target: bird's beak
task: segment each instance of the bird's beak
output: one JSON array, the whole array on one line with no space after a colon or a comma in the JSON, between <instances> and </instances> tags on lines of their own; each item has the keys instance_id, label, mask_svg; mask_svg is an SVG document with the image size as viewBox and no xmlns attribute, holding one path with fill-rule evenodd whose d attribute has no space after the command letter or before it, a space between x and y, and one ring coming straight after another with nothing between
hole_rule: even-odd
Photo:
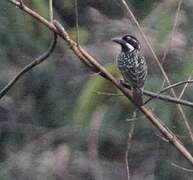
<instances>
[{"instance_id":1,"label":"bird's beak","mask_svg":"<svg viewBox=\"0 0 193 180\"><path fill-rule=\"evenodd\" d=\"M121 45L124 45L125 44L124 40L121 39L123 38L117 37L113 38L112 37L112 41Z\"/></svg>"}]
</instances>

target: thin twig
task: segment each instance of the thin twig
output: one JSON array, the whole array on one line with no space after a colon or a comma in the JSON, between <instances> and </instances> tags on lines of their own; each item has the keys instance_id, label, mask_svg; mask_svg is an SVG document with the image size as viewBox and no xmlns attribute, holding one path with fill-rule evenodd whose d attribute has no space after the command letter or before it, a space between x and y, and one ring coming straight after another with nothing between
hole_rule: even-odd
<instances>
[{"instance_id":1,"label":"thin twig","mask_svg":"<svg viewBox=\"0 0 193 180\"><path fill-rule=\"evenodd\" d=\"M17 81L20 77L30 70L34 67L40 64L41 63L50 56L54 49L56 45L57 39L57 35L58 34L54 33L54 37L49 47L46 52L45 52L41 55L38 57L33 61L22 69L18 74L14 76L12 80L0 91L0 99L6 94Z\"/></svg>"},{"instance_id":2,"label":"thin twig","mask_svg":"<svg viewBox=\"0 0 193 180\"><path fill-rule=\"evenodd\" d=\"M164 88L158 92L156 93L160 94L165 92L172 88L180 86L184 84L186 84L193 83L193 80L188 80L184 81L181 81L171 85ZM148 99L144 104L147 104L148 103L152 100L156 98L157 97L152 97ZM182 92L184 92L183 90ZM180 99L179 97L178 99Z\"/></svg>"},{"instance_id":3,"label":"thin twig","mask_svg":"<svg viewBox=\"0 0 193 180\"><path fill-rule=\"evenodd\" d=\"M125 96L122 94L114 93L108 92L96 91L92 91L98 95L111 96L111 97L114 96L116 97L119 96L117 97L121 96Z\"/></svg>"},{"instance_id":4,"label":"thin twig","mask_svg":"<svg viewBox=\"0 0 193 180\"><path fill-rule=\"evenodd\" d=\"M180 86L184 84L186 84L193 83L193 80L188 79L188 80L178 82L174 84L170 85L159 91L159 93L162 93L167 91L172 88Z\"/></svg>"},{"instance_id":5,"label":"thin twig","mask_svg":"<svg viewBox=\"0 0 193 180\"><path fill-rule=\"evenodd\" d=\"M29 15L30 15L46 26L51 30L57 33L60 37L64 39L69 46L73 52L81 61L85 61L86 64L88 62L98 70L98 72L101 72L100 75L111 82L114 86L118 88L134 105L136 105L134 99L133 101L132 93L127 89L122 86L119 81L112 76L105 68L98 63L96 59L95 59L91 56L84 50L80 47L78 47L76 43L69 37L67 33L61 34L60 30L54 25L53 24L49 22L37 13L25 6L23 7L25 8L20 8L20 7L17 1L13 0L9 0L9 3L10 2L24 11ZM193 165L193 158L189 151L188 151L182 143L170 129L164 124L161 121L151 110L144 107L145 106L138 107L140 106L136 106L146 117L169 141L181 154L185 158L186 158L191 165Z\"/></svg>"},{"instance_id":6,"label":"thin twig","mask_svg":"<svg viewBox=\"0 0 193 180\"><path fill-rule=\"evenodd\" d=\"M160 100L167 101L171 103L179 104L189 107L193 108L193 103L189 101L184 100L175 98L170 96L158 94L153 92L144 90L143 93L143 94L152 98L155 98ZM125 95L122 94L113 93L107 92L95 91L93 92L99 95L110 96L118 97L123 96Z\"/></svg>"},{"instance_id":7,"label":"thin twig","mask_svg":"<svg viewBox=\"0 0 193 180\"><path fill-rule=\"evenodd\" d=\"M78 46L79 44L79 18L78 5L78 0L74 0L75 16L76 18L76 42Z\"/></svg>"},{"instance_id":8,"label":"thin twig","mask_svg":"<svg viewBox=\"0 0 193 180\"><path fill-rule=\"evenodd\" d=\"M178 99L181 99L185 91L188 86L188 83L186 83L179 96ZM188 76L188 80L190 80L192 76L193 72L193 69L189 77Z\"/></svg>"},{"instance_id":9,"label":"thin twig","mask_svg":"<svg viewBox=\"0 0 193 180\"><path fill-rule=\"evenodd\" d=\"M177 98L172 97L170 96L158 94L150 91L143 91L143 94L147 96L149 96L153 98L155 98L166 101L174 103L179 104L186 106L193 107L193 103L189 101L184 100L180 100Z\"/></svg>"},{"instance_id":10,"label":"thin twig","mask_svg":"<svg viewBox=\"0 0 193 180\"><path fill-rule=\"evenodd\" d=\"M49 10L50 22L53 22L53 0L49 0Z\"/></svg>"},{"instance_id":11,"label":"thin twig","mask_svg":"<svg viewBox=\"0 0 193 180\"><path fill-rule=\"evenodd\" d=\"M127 180L130 180L130 171L128 159L129 157L129 152L131 148L131 143L134 132L135 126L135 121L129 121L131 122L130 125L130 129L128 135L127 146L125 154L125 160L126 168L127 176ZM136 121L136 117L137 113L135 110L133 113L132 119L135 119Z\"/></svg>"},{"instance_id":12,"label":"thin twig","mask_svg":"<svg viewBox=\"0 0 193 180\"><path fill-rule=\"evenodd\" d=\"M160 138L160 140L165 141L163 142L169 143L168 139L167 139L160 134L156 133L155 134L156 136Z\"/></svg>"},{"instance_id":13,"label":"thin twig","mask_svg":"<svg viewBox=\"0 0 193 180\"><path fill-rule=\"evenodd\" d=\"M139 119L135 118L127 118L126 121L127 122L137 121Z\"/></svg>"},{"instance_id":14,"label":"thin twig","mask_svg":"<svg viewBox=\"0 0 193 180\"><path fill-rule=\"evenodd\" d=\"M179 165L173 162L169 162L171 165L177 168L190 173L193 173L193 169L186 168Z\"/></svg>"},{"instance_id":15,"label":"thin twig","mask_svg":"<svg viewBox=\"0 0 193 180\"><path fill-rule=\"evenodd\" d=\"M172 29L171 34L169 38L169 46L168 46L165 48L163 56L161 62L163 64L165 60L170 49L173 37L177 26L179 15L182 3L182 0L179 0L177 9L174 22Z\"/></svg>"}]
</instances>

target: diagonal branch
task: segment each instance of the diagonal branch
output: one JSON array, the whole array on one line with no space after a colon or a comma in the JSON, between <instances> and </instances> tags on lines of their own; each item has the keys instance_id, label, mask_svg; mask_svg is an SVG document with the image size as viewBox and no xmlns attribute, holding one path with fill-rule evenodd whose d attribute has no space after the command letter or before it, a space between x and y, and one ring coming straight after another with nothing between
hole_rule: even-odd
<instances>
[{"instance_id":1,"label":"diagonal branch","mask_svg":"<svg viewBox=\"0 0 193 180\"><path fill-rule=\"evenodd\" d=\"M21 9L17 1L13 0L9 0L9 2L10 2L24 11L29 15L30 15L46 26L50 29L55 32L62 38L65 40L75 55L80 58L81 61L85 61L85 63L89 62L94 68L98 70L98 72L102 73L103 77L104 77L112 83L118 89L135 105L136 105L134 99L133 101L132 93L127 89L123 87L117 79L116 79L102 66L96 60L80 47L71 39L70 38L65 30L63 32L57 27L56 22L53 26L53 24L49 22L41 16L24 5ZM145 106L138 107L140 106L135 106L139 109L138 110L142 112L151 123L156 127L183 156L187 159L189 163L193 166L193 158L189 151L188 151L182 143L177 137L167 126L163 124L159 118L150 110L144 107Z\"/></svg>"},{"instance_id":2,"label":"diagonal branch","mask_svg":"<svg viewBox=\"0 0 193 180\"><path fill-rule=\"evenodd\" d=\"M127 14L129 18L134 25L136 27L144 41L151 53L159 68L167 84L167 85L171 85L171 83L163 67L151 45L147 39L143 31L134 15L130 9L128 5L125 0L120 0L120 1L127 12ZM190 136L190 138L193 144L193 134L190 126L188 122L188 120L185 113L184 112L183 108L178 104L177 103L177 107L179 111L179 112L181 115L184 122L185 126L187 129ZM178 7L175 22L176 23L178 19L178 15L181 7L182 1L183 0L179 0L178 3ZM170 88L171 92L174 97L177 98L176 92L175 92L173 88ZM173 31L175 30L175 26L173 26Z\"/></svg>"},{"instance_id":3,"label":"diagonal branch","mask_svg":"<svg viewBox=\"0 0 193 180\"><path fill-rule=\"evenodd\" d=\"M40 64L41 63L50 56L54 49L56 45L57 39L57 35L54 31L54 37L49 47L46 52L43 53L43 54L36 58L36 59L26 66L15 76L13 78L0 92L0 99L6 94L17 81L20 77L30 70L34 67Z\"/></svg>"},{"instance_id":4,"label":"diagonal branch","mask_svg":"<svg viewBox=\"0 0 193 180\"><path fill-rule=\"evenodd\" d=\"M134 100L133 99L131 92L129 91L121 85L119 81L116 79L102 66L91 56L79 46L72 40L70 38L66 31L62 29L58 22L56 23L54 23L59 32L72 50L78 57L82 58L82 54L85 58L81 60L85 60L84 59L87 61L95 67L105 76L102 77L104 77L112 83L138 108L146 117L148 119L152 122L152 124L158 128L162 133L170 142L172 144L173 144L182 155L187 158L189 162L193 165L193 158L181 142L172 131L159 120L160 119L156 117L152 111L148 109L143 106L140 107L136 105Z\"/></svg>"}]
</instances>

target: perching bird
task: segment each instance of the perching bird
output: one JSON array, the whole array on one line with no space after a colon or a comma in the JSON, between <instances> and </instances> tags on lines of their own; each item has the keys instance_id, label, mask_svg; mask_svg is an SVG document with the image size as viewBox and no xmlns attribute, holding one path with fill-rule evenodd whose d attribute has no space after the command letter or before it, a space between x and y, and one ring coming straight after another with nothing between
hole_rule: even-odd
<instances>
[{"instance_id":1,"label":"perching bird","mask_svg":"<svg viewBox=\"0 0 193 180\"><path fill-rule=\"evenodd\" d=\"M140 44L138 40L134 37L130 35L126 35L121 38L113 38L112 40L117 43L121 46L121 51L119 55L118 54L117 63L118 67L124 79L124 83L128 84L132 87L133 98L136 104L136 105L140 106L143 105L143 101L142 94L143 88L147 75L147 67L145 59L141 53L140 50Z\"/></svg>"}]
</instances>

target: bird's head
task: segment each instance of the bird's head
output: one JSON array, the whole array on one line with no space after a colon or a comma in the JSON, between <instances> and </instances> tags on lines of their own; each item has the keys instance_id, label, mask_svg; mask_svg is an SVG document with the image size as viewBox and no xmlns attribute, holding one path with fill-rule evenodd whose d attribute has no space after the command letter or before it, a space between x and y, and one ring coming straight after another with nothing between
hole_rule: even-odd
<instances>
[{"instance_id":1,"label":"bird's head","mask_svg":"<svg viewBox=\"0 0 193 180\"><path fill-rule=\"evenodd\" d=\"M122 37L117 37L112 39L113 42L114 40L114 42L119 44L122 48L123 51L126 52L132 52L134 50L140 50L140 44L138 40L133 36L129 35L125 35Z\"/></svg>"}]
</instances>

